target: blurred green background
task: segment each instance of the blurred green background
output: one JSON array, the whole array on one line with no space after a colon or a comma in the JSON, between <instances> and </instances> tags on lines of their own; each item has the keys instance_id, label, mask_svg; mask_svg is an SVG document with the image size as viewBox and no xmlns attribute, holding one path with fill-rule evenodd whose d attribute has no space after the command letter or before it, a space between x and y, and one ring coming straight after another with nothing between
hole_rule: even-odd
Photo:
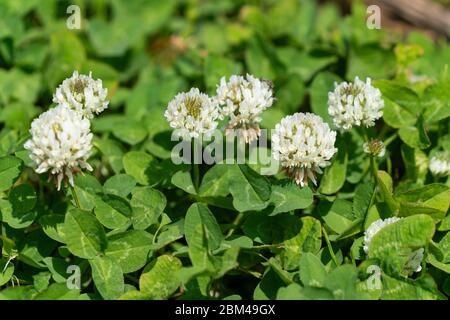
<instances>
[{"instance_id":1,"label":"blurred green background","mask_svg":"<svg viewBox=\"0 0 450 320\"><path fill-rule=\"evenodd\" d=\"M243 1L239 0L204 1L198 0L93 0L89 1L21 0L0 0L0 155L20 150L32 119L51 105L52 94L58 85L75 70L85 73L92 71L93 77L102 79L109 90L110 108L93 122L93 129L103 141L96 144L102 148L110 148L103 154L111 154L112 149L120 160L124 148L141 148L162 159L170 157L170 149L164 141L169 128L163 117L163 112L169 100L177 93L195 86L212 95L221 76L247 72L274 81L277 103L264 114L263 127L271 128L285 115L301 110L312 110L329 121L326 109L327 94L335 80L369 76L376 79L398 77L399 73L411 76L437 78L450 60L450 46L443 40L434 41L423 33L414 31L406 34L387 29L369 30L366 26L366 5L355 0L345 11L338 1L288 0ZM81 30L67 29L67 19L73 15L66 10L72 4L79 5L81 16ZM114 172L121 171L121 162L110 158ZM414 46L399 46L400 41Z\"/></svg>"}]
</instances>

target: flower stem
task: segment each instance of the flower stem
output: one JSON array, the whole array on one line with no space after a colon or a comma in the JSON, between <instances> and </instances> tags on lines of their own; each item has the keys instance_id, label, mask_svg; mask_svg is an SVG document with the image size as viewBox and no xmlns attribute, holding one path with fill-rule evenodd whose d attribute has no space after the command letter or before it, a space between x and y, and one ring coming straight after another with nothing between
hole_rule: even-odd
<instances>
[{"instance_id":1,"label":"flower stem","mask_svg":"<svg viewBox=\"0 0 450 320\"><path fill-rule=\"evenodd\" d=\"M200 177L199 170L199 164L196 163L197 149L197 145L198 141L194 139L191 142L192 157L191 159L193 179L194 186L196 191L198 192L199 190Z\"/></svg>"},{"instance_id":2,"label":"flower stem","mask_svg":"<svg viewBox=\"0 0 450 320\"><path fill-rule=\"evenodd\" d=\"M193 181L195 189L198 193L199 189L199 179L200 181L199 172L199 165L195 164L192 164L193 168Z\"/></svg>"},{"instance_id":3,"label":"flower stem","mask_svg":"<svg viewBox=\"0 0 450 320\"><path fill-rule=\"evenodd\" d=\"M369 155L370 159L370 165L374 181L375 184L377 184L377 174L378 168L375 157L371 154ZM369 143L369 137L367 131L367 129L363 126L361 126L364 139L366 143Z\"/></svg>"},{"instance_id":4,"label":"flower stem","mask_svg":"<svg viewBox=\"0 0 450 320\"><path fill-rule=\"evenodd\" d=\"M72 195L73 198L76 205L76 207L77 207L81 209L81 207L78 196L74 187L72 186L70 186L71 191Z\"/></svg>"},{"instance_id":5,"label":"flower stem","mask_svg":"<svg viewBox=\"0 0 450 320\"><path fill-rule=\"evenodd\" d=\"M378 167L374 156L372 154L370 157L370 164L372 171L373 176L375 184L377 184L377 177Z\"/></svg>"},{"instance_id":6,"label":"flower stem","mask_svg":"<svg viewBox=\"0 0 450 320\"><path fill-rule=\"evenodd\" d=\"M327 233L324 227L322 227L322 229L327 245L328 249L332 259L336 266L338 266L339 265L337 261L337 259L335 255L330 241Z\"/></svg>"}]
</instances>

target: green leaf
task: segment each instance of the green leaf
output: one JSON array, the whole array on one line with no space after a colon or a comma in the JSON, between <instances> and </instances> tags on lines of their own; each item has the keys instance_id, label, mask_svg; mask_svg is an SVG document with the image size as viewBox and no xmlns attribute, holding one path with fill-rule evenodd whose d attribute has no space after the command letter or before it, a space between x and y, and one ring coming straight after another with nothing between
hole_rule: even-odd
<instances>
[{"instance_id":1,"label":"green leaf","mask_svg":"<svg viewBox=\"0 0 450 320\"><path fill-rule=\"evenodd\" d=\"M334 203L330 203L325 201L321 201L318 208L318 213L325 222L328 227L332 230L338 234L341 234L347 230L352 226L352 223L355 218L352 213L352 203L346 200L341 199L337 199Z\"/></svg>"},{"instance_id":2,"label":"green leaf","mask_svg":"<svg viewBox=\"0 0 450 320\"><path fill-rule=\"evenodd\" d=\"M367 182L369 183L360 184L356 187L354 199L353 204L353 213L355 217L360 218L364 218L367 214L370 205L372 201L375 194L375 185L371 182Z\"/></svg>"},{"instance_id":3,"label":"green leaf","mask_svg":"<svg viewBox=\"0 0 450 320\"><path fill-rule=\"evenodd\" d=\"M323 52L318 52L313 50L309 51L302 51L295 49L291 47L286 47L277 50L278 55L284 66L291 73L296 74L306 81L308 81L318 72L322 69L331 64L335 63L337 61L337 57Z\"/></svg>"},{"instance_id":4,"label":"green leaf","mask_svg":"<svg viewBox=\"0 0 450 320\"><path fill-rule=\"evenodd\" d=\"M445 185L435 183L437 184L432 184L416 189L406 191L395 195L395 199L400 203L400 209L399 214L402 216L408 216L420 213L428 214L435 219L443 219L448 211L450 195L450 189Z\"/></svg>"},{"instance_id":5,"label":"green leaf","mask_svg":"<svg viewBox=\"0 0 450 320\"><path fill-rule=\"evenodd\" d=\"M432 124L444 119L450 117L450 86L448 82L443 81L433 85L429 86L425 91L421 100L422 100L424 111L424 122L428 124Z\"/></svg>"},{"instance_id":6,"label":"green leaf","mask_svg":"<svg viewBox=\"0 0 450 320\"><path fill-rule=\"evenodd\" d=\"M107 300L111 300L116 299L121 296L124 292L124 281L122 271L120 265L113 260L108 257L95 257L89 261L92 271L92 276L95 286L103 298Z\"/></svg>"},{"instance_id":7,"label":"green leaf","mask_svg":"<svg viewBox=\"0 0 450 320\"><path fill-rule=\"evenodd\" d=\"M387 172L379 170L378 172L377 179L380 193L384 201L385 207L385 211L382 215L382 218L386 218L388 217L397 215L399 209L399 205L392 195L393 191L393 183L392 179Z\"/></svg>"},{"instance_id":8,"label":"green leaf","mask_svg":"<svg viewBox=\"0 0 450 320\"><path fill-rule=\"evenodd\" d=\"M132 216L132 220L134 228L139 230L143 230L156 223L159 217L163 212L166 206L167 202L166 198L163 193L157 190L153 189L149 187L136 187L132 192L132 198L130 203L133 209Z\"/></svg>"},{"instance_id":9,"label":"green leaf","mask_svg":"<svg viewBox=\"0 0 450 320\"><path fill-rule=\"evenodd\" d=\"M217 249L220 245L223 240L223 236L219 226L213 214L205 204L199 203L195 203L191 205L186 214L184 228L186 240L189 246L195 236L195 228L199 225L203 225L206 232L206 236L208 240L208 248L211 250Z\"/></svg>"},{"instance_id":10,"label":"green leaf","mask_svg":"<svg viewBox=\"0 0 450 320\"><path fill-rule=\"evenodd\" d=\"M333 300L334 298L333 294L329 290L325 288L310 287L306 286L307 287L301 287L298 283L293 283L286 287L280 288L277 294L277 300Z\"/></svg>"},{"instance_id":11,"label":"green leaf","mask_svg":"<svg viewBox=\"0 0 450 320\"><path fill-rule=\"evenodd\" d=\"M413 115L418 116L421 112L423 108L421 101L417 93L407 87L402 86L392 81L386 80L378 80L374 82L374 86L378 88L382 92L383 98L387 98L400 106Z\"/></svg>"},{"instance_id":12,"label":"green leaf","mask_svg":"<svg viewBox=\"0 0 450 320\"><path fill-rule=\"evenodd\" d=\"M103 228L94 215L88 212L77 209L71 209L66 215L64 225L65 241L70 252L79 257L86 259L91 259L103 253L107 244L106 236Z\"/></svg>"},{"instance_id":13,"label":"green leaf","mask_svg":"<svg viewBox=\"0 0 450 320\"><path fill-rule=\"evenodd\" d=\"M273 215L280 213L287 212L298 209L303 209L308 207L312 204L313 200L313 195L311 189L307 187L301 188L293 183L282 185L272 185L272 193L270 199L270 205L273 205L275 207L271 213Z\"/></svg>"},{"instance_id":14,"label":"green leaf","mask_svg":"<svg viewBox=\"0 0 450 320\"><path fill-rule=\"evenodd\" d=\"M69 263L62 259L58 258L50 257L46 257L43 261L51 273L54 280L58 283L66 283L67 279L70 275L71 274L67 272L67 269L69 265Z\"/></svg>"},{"instance_id":15,"label":"green leaf","mask_svg":"<svg viewBox=\"0 0 450 320\"><path fill-rule=\"evenodd\" d=\"M0 158L0 192L9 189L14 183L19 176L21 172L22 161L14 156L5 156Z\"/></svg>"},{"instance_id":16,"label":"green leaf","mask_svg":"<svg viewBox=\"0 0 450 320\"><path fill-rule=\"evenodd\" d=\"M14 273L15 267L13 262L3 258L1 259L0 260L0 286L2 286L7 283L10 280Z\"/></svg>"},{"instance_id":17,"label":"green leaf","mask_svg":"<svg viewBox=\"0 0 450 320\"><path fill-rule=\"evenodd\" d=\"M342 300L350 300L365 299L364 295L357 291L357 278L358 274L355 266L349 264L345 264L338 267L326 276L325 283L325 287L332 292L335 299Z\"/></svg>"},{"instance_id":18,"label":"green leaf","mask_svg":"<svg viewBox=\"0 0 450 320\"><path fill-rule=\"evenodd\" d=\"M229 188L230 181L229 178L229 166L222 164L216 164L210 169L206 172L203 178L200 186L199 191L200 196L205 197L226 197L230 193Z\"/></svg>"},{"instance_id":19,"label":"green leaf","mask_svg":"<svg viewBox=\"0 0 450 320\"><path fill-rule=\"evenodd\" d=\"M120 197L112 195L107 195L101 198L96 196L95 200L95 210L94 208L95 215L101 224L110 229L117 229L123 227L131 221L132 210L128 201Z\"/></svg>"},{"instance_id":20,"label":"green leaf","mask_svg":"<svg viewBox=\"0 0 450 320\"><path fill-rule=\"evenodd\" d=\"M113 135L120 140L131 145L135 145L143 141L147 137L148 132L142 125L142 124L137 121L131 119L127 119L119 126L114 127L112 131Z\"/></svg>"},{"instance_id":21,"label":"green leaf","mask_svg":"<svg viewBox=\"0 0 450 320\"><path fill-rule=\"evenodd\" d=\"M222 77L225 77L228 81L228 78L232 75L241 73L242 66L238 63L224 56L213 53L207 56L204 63L204 72L205 82L207 87L209 91L215 93L216 87Z\"/></svg>"},{"instance_id":22,"label":"green leaf","mask_svg":"<svg viewBox=\"0 0 450 320\"><path fill-rule=\"evenodd\" d=\"M45 232L47 236L56 241L63 243L65 243L64 224L65 216L60 214L47 214L39 218L39 223L42 227L43 231Z\"/></svg>"},{"instance_id":23,"label":"green leaf","mask_svg":"<svg viewBox=\"0 0 450 320\"><path fill-rule=\"evenodd\" d=\"M334 82L338 83L341 82L341 78L336 75L326 71L320 73L316 76L311 84L310 90L311 102L311 108L313 112L321 117L326 122L333 128L333 121L331 117L328 113L328 92L334 91Z\"/></svg>"},{"instance_id":24,"label":"green leaf","mask_svg":"<svg viewBox=\"0 0 450 320\"><path fill-rule=\"evenodd\" d=\"M45 264L42 262L45 257L50 256L55 249L57 244L49 239L42 230L39 229L34 231L30 232L22 239L18 259L26 264L36 268L40 268L45 267Z\"/></svg>"},{"instance_id":25,"label":"green leaf","mask_svg":"<svg viewBox=\"0 0 450 320\"><path fill-rule=\"evenodd\" d=\"M300 271L299 273L301 282L304 286L323 287L327 273L325 268L318 257L313 254L309 252L307 252L302 255L300 259L299 266Z\"/></svg>"},{"instance_id":26,"label":"green leaf","mask_svg":"<svg viewBox=\"0 0 450 320\"><path fill-rule=\"evenodd\" d=\"M347 63L348 65L346 78L353 79L357 76L361 79L365 79L367 77L371 77L372 79L383 78L387 78L392 75L395 69L395 56L391 49L384 49L377 43L369 43L362 45L353 47L350 51ZM362 29L361 19L359 20L361 28Z\"/></svg>"},{"instance_id":27,"label":"green leaf","mask_svg":"<svg viewBox=\"0 0 450 320\"><path fill-rule=\"evenodd\" d=\"M7 223L11 227L17 229L21 229L30 226L33 222L37 215L37 211L35 210L24 213L15 210L13 204L9 201L0 198L0 211L2 220ZM24 202L16 200L16 205L20 206L19 202Z\"/></svg>"},{"instance_id":28,"label":"green leaf","mask_svg":"<svg viewBox=\"0 0 450 320\"><path fill-rule=\"evenodd\" d=\"M103 189L104 193L116 195L122 197L126 197L133 190L136 185L135 179L131 176L124 174L119 174L109 178L104 184Z\"/></svg>"},{"instance_id":29,"label":"green leaf","mask_svg":"<svg viewBox=\"0 0 450 320\"><path fill-rule=\"evenodd\" d=\"M413 148L425 149L429 147L431 143L424 127L424 122L422 114L418 120L415 126L409 126L403 127L399 129L399 135L402 140L408 145Z\"/></svg>"},{"instance_id":30,"label":"green leaf","mask_svg":"<svg viewBox=\"0 0 450 320\"><path fill-rule=\"evenodd\" d=\"M30 211L34 208L37 201L37 197L36 193L34 189L31 185L27 184L22 184L10 190L9 199L12 205L12 208L15 214L24 214Z\"/></svg>"},{"instance_id":31,"label":"green leaf","mask_svg":"<svg viewBox=\"0 0 450 320\"><path fill-rule=\"evenodd\" d=\"M36 293L35 289L31 286L18 286L14 287L9 287L1 291L0 292L0 300L31 300L32 296Z\"/></svg>"},{"instance_id":32,"label":"green leaf","mask_svg":"<svg viewBox=\"0 0 450 320\"><path fill-rule=\"evenodd\" d=\"M239 264L237 260L238 260L238 256L240 251L240 247L233 247L231 248L226 250L225 252L220 259L220 261L217 272L214 276L215 279L219 279L223 277L225 274L231 270L235 269Z\"/></svg>"},{"instance_id":33,"label":"green leaf","mask_svg":"<svg viewBox=\"0 0 450 320\"><path fill-rule=\"evenodd\" d=\"M428 156L421 150L412 148L405 144L402 144L401 149L402 156L405 166L407 178L413 181L424 182L428 171L429 161Z\"/></svg>"},{"instance_id":34,"label":"green leaf","mask_svg":"<svg viewBox=\"0 0 450 320\"><path fill-rule=\"evenodd\" d=\"M415 281L408 279L399 279L392 277L383 274L382 278L383 288L381 299L386 300L432 300L443 299L442 295L435 290L431 290L430 288L426 288L419 284Z\"/></svg>"},{"instance_id":35,"label":"green leaf","mask_svg":"<svg viewBox=\"0 0 450 320\"><path fill-rule=\"evenodd\" d=\"M65 29L60 29L60 31L52 33L50 37L50 51L49 64L45 70L44 78L51 92L61 83L64 78L70 77L74 70L79 70L81 66L86 58L86 53L83 44L77 36L77 34Z\"/></svg>"},{"instance_id":36,"label":"green leaf","mask_svg":"<svg viewBox=\"0 0 450 320\"><path fill-rule=\"evenodd\" d=\"M276 73L275 68L280 65L275 55L268 43L257 37L251 39L245 52L246 55L245 58L250 73L259 78L264 78L270 80L275 78Z\"/></svg>"},{"instance_id":37,"label":"green leaf","mask_svg":"<svg viewBox=\"0 0 450 320\"><path fill-rule=\"evenodd\" d=\"M405 126L410 126L415 124L417 117L412 114L398 104L394 102L387 98L383 97L384 103L385 101L385 106L383 110L383 118L386 123L390 126L394 128L401 128Z\"/></svg>"},{"instance_id":38,"label":"green leaf","mask_svg":"<svg viewBox=\"0 0 450 320\"><path fill-rule=\"evenodd\" d=\"M151 296L145 293L139 292L141 291L133 290L135 291L130 291L126 292L121 296L117 299L120 300L150 300Z\"/></svg>"},{"instance_id":39,"label":"green leaf","mask_svg":"<svg viewBox=\"0 0 450 320\"><path fill-rule=\"evenodd\" d=\"M144 270L139 280L140 291L146 294L148 294L151 299L160 300L169 298L181 284L176 275L178 270L180 270L182 263L178 258L167 255L162 255L150 263Z\"/></svg>"},{"instance_id":40,"label":"green leaf","mask_svg":"<svg viewBox=\"0 0 450 320\"><path fill-rule=\"evenodd\" d=\"M123 165L126 173L131 176L135 178L137 182L143 185L149 185L151 180L148 175L148 170L150 166L155 162L154 158L150 155L144 152L138 151L130 151L124 155L123 160Z\"/></svg>"},{"instance_id":41,"label":"green leaf","mask_svg":"<svg viewBox=\"0 0 450 320\"><path fill-rule=\"evenodd\" d=\"M53 283L46 289L33 297L34 300L77 300L80 295L79 290L73 289L68 289L66 283Z\"/></svg>"},{"instance_id":42,"label":"green leaf","mask_svg":"<svg viewBox=\"0 0 450 320\"><path fill-rule=\"evenodd\" d=\"M38 73L26 73L16 67L6 72L1 69L0 76L0 89L2 93L0 95L0 102L7 106L11 106L26 105L31 107L36 100L41 84L41 75ZM32 119L28 116L33 116L33 114L28 114L27 122ZM13 113L15 113L15 109L10 109ZM19 104L14 105L15 100Z\"/></svg>"},{"instance_id":43,"label":"green leaf","mask_svg":"<svg viewBox=\"0 0 450 320\"><path fill-rule=\"evenodd\" d=\"M192 181L192 179L190 171L183 170L179 170L181 171L177 171L172 177L171 180L172 184L190 194L196 194L196 191Z\"/></svg>"},{"instance_id":44,"label":"green leaf","mask_svg":"<svg viewBox=\"0 0 450 320\"><path fill-rule=\"evenodd\" d=\"M265 273L261 281L254 290L253 299L258 300L264 300L275 299L278 291L282 287L286 285L286 284L275 271L271 268L267 268Z\"/></svg>"},{"instance_id":45,"label":"green leaf","mask_svg":"<svg viewBox=\"0 0 450 320\"><path fill-rule=\"evenodd\" d=\"M295 236L291 237L284 241L284 246L285 250L282 254L285 269L290 270L296 268L299 264L300 258L304 252L318 253L321 246L321 238L322 234L320 221L311 217L302 217L300 220L300 230ZM292 233L288 230L293 227L288 225L286 228L286 234Z\"/></svg>"},{"instance_id":46,"label":"green leaf","mask_svg":"<svg viewBox=\"0 0 450 320\"><path fill-rule=\"evenodd\" d=\"M125 273L131 273L136 271L145 266L152 244L152 237L148 232L137 230L132 230L114 235L108 238L108 245L105 252L106 256L112 259L113 262L119 264L124 274Z\"/></svg>"},{"instance_id":47,"label":"green leaf","mask_svg":"<svg viewBox=\"0 0 450 320\"><path fill-rule=\"evenodd\" d=\"M253 210L260 210L265 208L268 204L267 200L269 200L271 193L271 186L266 177L261 176L251 169L246 165L233 165L233 166L229 174L230 184L230 192L233 197L233 205L237 210L241 212Z\"/></svg>"},{"instance_id":48,"label":"green leaf","mask_svg":"<svg viewBox=\"0 0 450 320\"><path fill-rule=\"evenodd\" d=\"M439 249L443 252L443 255L442 262L447 264L450 263L450 234L448 231L446 234L441 240L438 245Z\"/></svg>"},{"instance_id":49,"label":"green leaf","mask_svg":"<svg viewBox=\"0 0 450 320\"><path fill-rule=\"evenodd\" d=\"M155 250L161 249L163 247L172 242L182 238L184 235L184 219L180 219L180 220L165 226L162 228L160 233L158 237L157 238L157 242L151 247Z\"/></svg>"},{"instance_id":50,"label":"green leaf","mask_svg":"<svg viewBox=\"0 0 450 320\"><path fill-rule=\"evenodd\" d=\"M406 87L400 85L392 81L384 80L374 81L374 86L378 88L382 93L385 104L383 118L389 126L396 128L400 128L414 125L418 116L423 108L419 96L412 90Z\"/></svg>"},{"instance_id":51,"label":"green leaf","mask_svg":"<svg viewBox=\"0 0 450 320\"><path fill-rule=\"evenodd\" d=\"M433 220L428 216L421 214L407 217L385 227L378 232L372 239L369 246L369 258L374 258L379 259L385 272L391 275L401 275L408 274L405 266L412 252L421 248L425 248L433 236L435 229Z\"/></svg>"},{"instance_id":52,"label":"green leaf","mask_svg":"<svg viewBox=\"0 0 450 320\"><path fill-rule=\"evenodd\" d=\"M95 206L95 194L100 193L104 190L101 185L95 177L91 175L79 175L75 180L75 190L81 209L87 211L91 211Z\"/></svg>"},{"instance_id":53,"label":"green leaf","mask_svg":"<svg viewBox=\"0 0 450 320\"><path fill-rule=\"evenodd\" d=\"M33 276L33 285L35 289L39 292L43 291L44 290L49 286L49 282L52 276L50 272L44 272L46 271L38 273L34 275Z\"/></svg>"},{"instance_id":54,"label":"green leaf","mask_svg":"<svg viewBox=\"0 0 450 320\"><path fill-rule=\"evenodd\" d=\"M348 158L348 155L346 145L343 139L339 140L337 146L338 150L337 154L332 161L331 165L326 168L319 187L318 191L324 194L330 195L335 193L341 189L345 182Z\"/></svg>"},{"instance_id":55,"label":"green leaf","mask_svg":"<svg viewBox=\"0 0 450 320\"><path fill-rule=\"evenodd\" d=\"M278 90L275 95L277 98L276 105L283 109L284 112L288 114L296 112L302 104L305 94L306 89L303 80L300 76L294 74L288 77L286 81Z\"/></svg>"},{"instance_id":56,"label":"green leaf","mask_svg":"<svg viewBox=\"0 0 450 320\"><path fill-rule=\"evenodd\" d=\"M208 239L208 233L205 226L201 224L197 224L191 228L191 235L189 236L188 249L188 254L194 268L199 268L204 271L208 271L212 273L217 270L218 259L212 256L211 250L209 249L210 245Z\"/></svg>"},{"instance_id":57,"label":"green leaf","mask_svg":"<svg viewBox=\"0 0 450 320\"><path fill-rule=\"evenodd\" d=\"M120 144L110 139L103 139L97 143L94 138L94 143L95 145L106 159L105 162L109 163L114 172L117 173L121 172L123 168L123 164L122 160L124 153L120 146Z\"/></svg>"}]
</instances>

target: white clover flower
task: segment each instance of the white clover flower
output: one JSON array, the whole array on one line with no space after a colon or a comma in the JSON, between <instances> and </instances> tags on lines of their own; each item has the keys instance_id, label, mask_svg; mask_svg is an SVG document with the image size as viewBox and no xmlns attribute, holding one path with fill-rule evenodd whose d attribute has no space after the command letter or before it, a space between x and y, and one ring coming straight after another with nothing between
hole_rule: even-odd
<instances>
[{"instance_id":1,"label":"white clover flower","mask_svg":"<svg viewBox=\"0 0 450 320\"><path fill-rule=\"evenodd\" d=\"M177 135L188 139L193 138L197 138L201 135L205 135L207 138L211 136L218 125L219 109L217 102L206 94L202 93L196 88L192 88L189 92L177 94L172 101L170 101L164 115L172 128L177 129L175 133Z\"/></svg>"},{"instance_id":2,"label":"white clover flower","mask_svg":"<svg viewBox=\"0 0 450 320\"><path fill-rule=\"evenodd\" d=\"M238 130L239 135L248 143L258 138L260 134L259 124L261 121L261 115L263 111L272 106L274 100L272 86L271 82L259 79L247 74L246 77L235 75L231 76L227 83L225 76L221 78L220 83L217 88L217 99L222 108L221 113L222 117L229 117L230 119L225 131L226 134L231 134L234 130Z\"/></svg>"},{"instance_id":3,"label":"white clover flower","mask_svg":"<svg viewBox=\"0 0 450 320\"><path fill-rule=\"evenodd\" d=\"M377 139L374 139L364 143L363 146L364 152L373 156L382 158L385 154L386 149L383 142Z\"/></svg>"},{"instance_id":4,"label":"white clover flower","mask_svg":"<svg viewBox=\"0 0 450 320\"><path fill-rule=\"evenodd\" d=\"M297 184L303 187L308 184L308 178L316 185L315 173L322 173L321 169L329 165L329 161L338 150L334 146L336 138L336 132L331 130L328 125L318 116L311 113L298 113L283 118L280 123L276 125L275 130L272 136L272 150L273 156L285 169L287 175L293 178Z\"/></svg>"},{"instance_id":5,"label":"white clover flower","mask_svg":"<svg viewBox=\"0 0 450 320\"><path fill-rule=\"evenodd\" d=\"M328 113L333 119L335 126L343 131L350 130L354 126L361 126L370 127L374 125L376 120L383 116L384 101L381 96L381 92L376 88L371 85L371 79L367 78L365 83L356 77L353 83L343 82L339 84L335 83L335 90L328 93Z\"/></svg>"},{"instance_id":6,"label":"white clover flower","mask_svg":"<svg viewBox=\"0 0 450 320\"><path fill-rule=\"evenodd\" d=\"M108 107L109 102L107 99L107 89L102 87L102 80L99 79L95 80L92 77L91 72L87 75L79 75L77 71L74 71L73 75L69 78L65 79L57 89L53 97L53 102L59 104L63 105L78 112L89 119L93 118L94 114L99 114Z\"/></svg>"},{"instance_id":7,"label":"white clover flower","mask_svg":"<svg viewBox=\"0 0 450 320\"><path fill-rule=\"evenodd\" d=\"M396 217L392 217L384 220L380 219L379 219L375 221L369 226L365 232L364 237L364 245L363 249L367 255L369 251L369 246L372 239L379 231L388 225L392 224L400 220L401 218Z\"/></svg>"},{"instance_id":8,"label":"white clover flower","mask_svg":"<svg viewBox=\"0 0 450 320\"><path fill-rule=\"evenodd\" d=\"M77 112L59 104L58 106L43 113L32 122L30 132L32 137L24 144L24 148L30 151L30 157L38 167L34 170L38 173L50 172L52 178L56 178L56 184L59 190L63 180L73 186L73 175L79 172L83 169L92 170L92 168L87 162L92 147L91 142L93 136L90 130L90 121Z\"/></svg>"},{"instance_id":9,"label":"white clover flower","mask_svg":"<svg viewBox=\"0 0 450 320\"><path fill-rule=\"evenodd\" d=\"M448 152L439 152L434 156L430 159L429 166L429 168L431 172L434 176L448 176L450 173L450 156Z\"/></svg>"}]
</instances>

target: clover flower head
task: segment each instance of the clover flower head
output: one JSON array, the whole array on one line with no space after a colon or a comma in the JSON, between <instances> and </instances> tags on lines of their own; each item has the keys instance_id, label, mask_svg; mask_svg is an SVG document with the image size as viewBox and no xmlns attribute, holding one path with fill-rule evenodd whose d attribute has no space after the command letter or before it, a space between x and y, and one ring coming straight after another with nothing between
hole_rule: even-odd
<instances>
[{"instance_id":1,"label":"clover flower head","mask_svg":"<svg viewBox=\"0 0 450 320\"><path fill-rule=\"evenodd\" d=\"M382 158L385 154L386 149L383 142L377 139L374 139L364 143L363 146L364 152L373 156Z\"/></svg>"},{"instance_id":2,"label":"clover flower head","mask_svg":"<svg viewBox=\"0 0 450 320\"><path fill-rule=\"evenodd\" d=\"M383 116L384 103L380 91L371 85L371 79L367 78L365 83L356 77L353 83L343 82L339 84L335 83L335 90L328 93L328 113L333 119L334 125L342 131L348 131L354 126L361 126L370 127L374 125L376 120Z\"/></svg>"},{"instance_id":3,"label":"clover flower head","mask_svg":"<svg viewBox=\"0 0 450 320\"><path fill-rule=\"evenodd\" d=\"M433 175L438 177L447 176L450 174L450 156L448 152L442 151L435 155L431 158L429 164L429 168L431 172Z\"/></svg>"},{"instance_id":4,"label":"clover flower head","mask_svg":"<svg viewBox=\"0 0 450 320\"><path fill-rule=\"evenodd\" d=\"M85 169L92 171L92 167L86 162L90 155L92 146L91 141L93 136L90 130L90 121L77 112L63 105L59 105L43 113L32 122L30 131L31 137L24 145L25 149L30 150L30 157L37 166L35 170L38 174L46 172L50 172L50 178L55 178L56 184L59 191L62 181L74 186L74 175Z\"/></svg>"},{"instance_id":5,"label":"clover flower head","mask_svg":"<svg viewBox=\"0 0 450 320\"><path fill-rule=\"evenodd\" d=\"M230 119L225 131L226 134L231 134L234 130L238 130L238 134L243 137L246 143L256 140L260 135L260 129L259 124L261 121L261 115L263 111L272 106L274 100L273 95L273 90L271 82L266 80L261 80L251 75L247 74L246 76L232 75L227 82L225 77L221 78L220 83L217 88L217 94L216 98L221 106L221 117L228 117Z\"/></svg>"},{"instance_id":6,"label":"clover flower head","mask_svg":"<svg viewBox=\"0 0 450 320\"><path fill-rule=\"evenodd\" d=\"M89 75L78 74L78 71L74 71L73 75L69 78L65 79L57 89L53 97L53 102L67 107L76 111L89 119L93 118L95 114L99 114L108 107L109 102L107 99L107 89L102 87L102 81L101 79L94 80L90 71Z\"/></svg>"},{"instance_id":7,"label":"clover flower head","mask_svg":"<svg viewBox=\"0 0 450 320\"><path fill-rule=\"evenodd\" d=\"M311 113L296 113L296 114L284 117L276 126L272 138L272 149L273 157L280 162L288 176L294 179L297 184L303 187L307 185L309 178L316 186L316 180L315 173L322 173L321 169L329 165L329 161L338 150L334 146L336 138L336 132L331 130L328 125L318 116Z\"/></svg>"},{"instance_id":8,"label":"clover flower head","mask_svg":"<svg viewBox=\"0 0 450 320\"><path fill-rule=\"evenodd\" d=\"M187 139L197 138L203 135L207 138L211 136L217 127L220 114L219 113L219 108L216 100L201 92L197 88L193 88L188 92L178 93L169 103L164 115L172 128L176 129L175 134Z\"/></svg>"},{"instance_id":9,"label":"clover flower head","mask_svg":"<svg viewBox=\"0 0 450 320\"><path fill-rule=\"evenodd\" d=\"M372 223L365 232L364 237L364 250L367 255L369 251L369 246L372 239L378 232L386 226L396 222L400 220L400 218L396 217L392 217L384 220L380 219L377 220Z\"/></svg>"}]
</instances>

